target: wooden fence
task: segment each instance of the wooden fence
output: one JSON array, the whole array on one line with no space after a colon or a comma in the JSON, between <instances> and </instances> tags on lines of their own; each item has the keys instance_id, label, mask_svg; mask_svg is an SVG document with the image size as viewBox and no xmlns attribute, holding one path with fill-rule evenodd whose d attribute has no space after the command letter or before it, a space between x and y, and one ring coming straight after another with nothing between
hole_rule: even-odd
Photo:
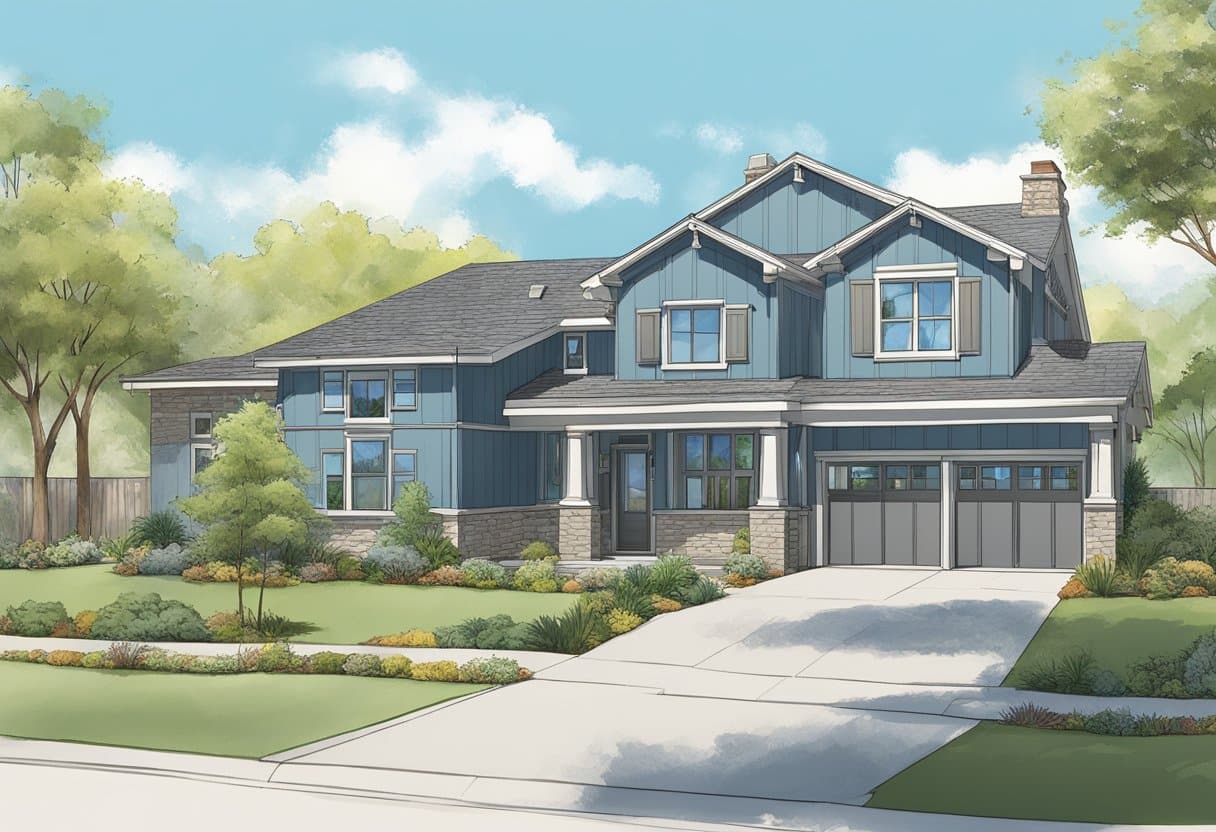
<instances>
[{"instance_id":1,"label":"wooden fence","mask_svg":"<svg viewBox=\"0 0 1216 832\"><path fill-rule=\"evenodd\" d=\"M1178 487L1176 488L1153 488L1149 491L1154 498L1167 501L1184 510L1202 506L1216 506L1216 488Z\"/></svg>"},{"instance_id":2,"label":"wooden fence","mask_svg":"<svg viewBox=\"0 0 1216 832\"><path fill-rule=\"evenodd\" d=\"M93 478L91 484L93 535L95 539L115 537L126 533L135 519L150 512L150 486L148 477L128 478ZM33 513L33 496L32 479L23 477L0 477L0 503L10 503L10 506L0 505L0 522L10 526L15 520L16 528L15 540L24 540L31 536ZM57 540L73 532L75 527L76 497L76 482L74 478L50 478L48 484L51 526L51 540Z\"/></svg>"}]
</instances>

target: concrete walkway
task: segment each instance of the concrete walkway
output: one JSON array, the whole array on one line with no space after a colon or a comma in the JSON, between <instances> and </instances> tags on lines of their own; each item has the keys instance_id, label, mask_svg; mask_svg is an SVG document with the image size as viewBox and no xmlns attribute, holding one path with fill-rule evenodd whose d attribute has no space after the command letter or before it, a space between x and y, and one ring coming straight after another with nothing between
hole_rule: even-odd
<instances>
[{"instance_id":1,"label":"concrete walkway","mask_svg":"<svg viewBox=\"0 0 1216 832\"><path fill-rule=\"evenodd\" d=\"M450 660L461 664L474 658L499 657L515 659L519 665L535 672L569 660L571 655L532 651L432 648L403 648L362 645L333 645L292 643L291 648L298 656L330 651L342 653L369 653L382 656L397 655L405 656L416 662ZM0 650L72 650L86 652L105 650L114 642L103 640L59 638L37 638L14 636L0 636ZM158 642L149 645L173 652L201 656L232 655L242 648L261 646L261 643L247 644L204 642Z\"/></svg>"}]
</instances>

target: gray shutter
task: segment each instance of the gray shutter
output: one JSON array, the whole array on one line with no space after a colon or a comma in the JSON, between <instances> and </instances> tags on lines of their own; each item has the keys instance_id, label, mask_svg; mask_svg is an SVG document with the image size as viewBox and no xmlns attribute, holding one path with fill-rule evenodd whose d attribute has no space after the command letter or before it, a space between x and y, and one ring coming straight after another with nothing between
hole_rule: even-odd
<instances>
[{"instance_id":1,"label":"gray shutter","mask_svg":"<svg viewBox=\"0 0 1216 832\"><path fill-rule=\"evenodd\" d=\"M638 364L657 364L660 360L660 313L656 310L651 311L637 311L636 316L636 348Z\"/></svg>"},{"instance_id":2,"label":"gray shutter","mask_svg":"<svg viewBox=\"0 0 1216 832\"><path fill-rule=\"evenodd\" d=\"M725 361L730 362L744 363L749 361L750 327L750 307L744 308L729 308L725 309L726 327L726 340Z\"/></svg>"},{"instance_id":3,"label":"gray shutter","mask_svg":"<svg viewBox=\"0 0 1216 832\"><path fill-rule=\"evenodd\" d=\"M981 292L981 279L961 279L959 285L959 353L964 354L979 354L981 350L981 314L980 310Z\"/></svg>"},{"instance_id":4,"label":"gray shutter","mask_svg":"<svg viewBox=\"0 0 1216 832\"><path fill-rule=\"evenodd\" d=\"M874 283L870 281L855 281L850 283L851 297L851 316L852 354L859 356L874 354Z\"/></svg>"}]
</instances>

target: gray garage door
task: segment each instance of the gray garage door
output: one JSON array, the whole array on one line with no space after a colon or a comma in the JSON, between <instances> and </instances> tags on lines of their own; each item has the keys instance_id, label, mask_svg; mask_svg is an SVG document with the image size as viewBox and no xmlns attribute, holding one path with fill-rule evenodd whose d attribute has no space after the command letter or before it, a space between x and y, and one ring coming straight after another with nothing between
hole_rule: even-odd
<instances>
[{"instance_id":1,"label":"gray garage door","mask_svg":"<svg viewBox=\"0 0 1216 832\"><path fill-rule=\"evenodd\" d=\"M833 565L941 565L941 488L939 464L908 462L888 463L875 462L828 466L828 562Z\"/></svg>"},{"instance_id":2,"label":"gray garage door","mask_svg":"<svg viewBox=\"0 0 1216 832\"><path fill-rule=\"evenodd\" d=\"M1071 568L1080 563L1082 556L1082 528L1080 467L1078 463L1052 462L1013 463L1007 461L957 464L956 546L958 566L1020 568Z\"/></svg>"}]
</instances>

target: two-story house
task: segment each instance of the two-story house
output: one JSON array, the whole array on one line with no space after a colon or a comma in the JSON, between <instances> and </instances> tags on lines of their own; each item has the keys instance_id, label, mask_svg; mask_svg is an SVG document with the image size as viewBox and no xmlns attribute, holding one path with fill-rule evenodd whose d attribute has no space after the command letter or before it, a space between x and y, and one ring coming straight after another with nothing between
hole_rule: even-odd
<instances>
[{"instance_id":1,"label":"two-story house","mask_svg":"<svg viewBox=\"0 0 1216 832\"><path fill-rule=\"evenodd\" d=\"M779 163L766 154L751 157L741 187L618 258L505 262L466 266L247 356L204 360L124 380L127 389L151 391L152 502L161 509L190 491L192 474L212 455L211 425L251 395L279 404L289 444L314 473L308 488L318 510L332 516L348 546L365 548L405 481L425 481L449 533L467 556L511 557L531 539L551 540L568 559L684 552L709 562L724 556L737 529L750 526L753 550L784 572L828 564L1064 568L1098 553L1112 555L1121 517L1122 469L1153 415L1144 344L1092 343L1073 249L1064 181L1053 162L1036 162L1022 180L1022 202L938 209L797 154Z\"/></svg>"}]
</instances>

